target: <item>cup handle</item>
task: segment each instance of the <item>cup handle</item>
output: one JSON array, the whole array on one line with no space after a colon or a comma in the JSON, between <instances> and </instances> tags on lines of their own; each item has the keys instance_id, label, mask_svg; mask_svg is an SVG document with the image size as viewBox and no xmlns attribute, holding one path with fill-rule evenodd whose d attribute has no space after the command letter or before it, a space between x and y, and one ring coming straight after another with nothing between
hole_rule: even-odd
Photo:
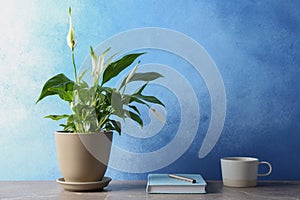
<instances>
[{"instance_id":1,"label":"cup handle","mask_svg":"<svg viewBox=\"0 0 300 200\"><path fill-rule=\"evenodd\" d=\"M261 161L260 163L259 161L259 165L264 164L268 165L269 169L269 171L267 173L263 174L256 174L259 176L266 176L270 175L272 171L272 167L270 163L265 161Z\"/></svg>"}]
</instances>

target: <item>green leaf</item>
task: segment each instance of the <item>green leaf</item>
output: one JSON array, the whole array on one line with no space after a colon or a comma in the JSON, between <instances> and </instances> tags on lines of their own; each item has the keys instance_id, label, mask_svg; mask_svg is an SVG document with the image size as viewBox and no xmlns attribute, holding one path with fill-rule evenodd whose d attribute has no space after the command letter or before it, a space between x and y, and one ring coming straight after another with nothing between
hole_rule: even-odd
<instances>
[{"instance_id":1,"label":"green leaf","mask_svg":"<svg viewBox=\"0 0 300 200\"><path fill-rule=\"evenodd\" d=\"M51 95L58 95L60 94L60 90L54 90L51 88L63 88L67 93L67 91L71 92L73 89L74 82L68 78L63 74L59 74L49 79L44 85L40 95L36 102L37 103L44 98ZM67 99L62 99L65 100Z\"/></svg>"},{"instance_id":2,"label":"green leaf","mask_svg":"<svg viewBox=\"0 0 300 200\"><path fill-rule=\"evenodd\" d=\"M66 101L71 102L73 98L73 90L69 91L64 87L58 86L57 87L53 87L48 89L48 91L50 91L54 92L62 99Z\"/></svg>"},{"instance_id":3,"label":"green leaf","mask_svg":"<svg viewBox=\"0 0 300 200\"><path fill-rule=\"evenodd\" d=\"M131 96L140 100L142 100L153 103L158 104L159 104L165 107L165 106L160 100L153 96L145 96L141 94L135 94Z\"/></svg>"},{"instance_id":4,"label":"green leaf","mask_svg":"<svg viewBox=\"0 0 300 200\"><path fill-rule=\"evenodd\" d=\"M64 131L77 132L77 131L74 121L74 115L69 115L68 119L67 117L66 126L64 127Z\"/></svg>"},{"instance_id":5,"label":"green leaf","mask_svg":"<svg viewBox=\"0 0 300 200\"><path fill-rule=\"evenodd\" d=\"M143 127L143 122L141 118L139 118L141 117L136 114L130 111L129 111L127 112L126 112L128 117L135 121L142 127Z\"/></svg>"},{"instance_id":6,"label":"green leaf","mask_svg":"<svg viewBox=\"0 0 300 200\"><path fill-rule=\"evenodd\" d=\"M111 120L110 119L111 124L112 122L113 130L116 130L119 134L120 136L121 132L121 123L119 121Z\"/></svg>"},{"instance_id":7,"label":"green leaf","mask_svg":"<svg viewBox=\"0 0 300 200\"><path fill-rule=\"evenodd\" d=\"M128 106L140 115L140 113L137 107L132 105L128 105Z\"/></svg>"},{"instance_id":8,"label":"green leaf","mask_svg":"<svg viewBox=\"0 0 300 200\"><path fill-rule=\"evenodd\" d=\"M101 85L102 85L118 75L121 72L133 63L135 59L145 53L133 53L135 54L130 54L126 55L120 59L114 62L113 62L107 66L103 74L103 77Z\"/></svg>"},{"instance_id":9,"label":"green leaf","mask_svg":"<svg viewBox=\"0 0 300 200\"><path fill-rule=\"evenodd\" d=\"M122 118L124 118L124 113L123 104L121 96L122 95L118 92L120 91L114 90L111 97L111 104L114 110L114 114Z\"/></svg>"},{"instance_id":10,"label":"green leaf","mask_svg":"<svg viewBox=\"0 0 300 200\"><path fill-rule=\"evenodd\" d=\"M141 94L142 92L148 84L148 82L144 84L135 94Z\"/></svg>"},{"instance_id":11,"label":"green leaf","mask_svg":"<svg viewBox=\"0 0 300 200\"><path fill-rule=\"evenodd\" d=\"M141 104L143 104L150 108L150 106L145 102L131 95L124 95L127 103L129 98L129 103L135 102Z\"/></svg>"},{"instance_id":12,"label":"green leaf","mask_svg":"<svg viewBox=\"0 0 300 200\"><path fill-rule=\"evenodd\" d=\"M135 73L132 77L128 82L129 84L129 82L138 81L148 81L146 82L152 81L161 77L163 77L162 75L156 72L148 72L144 73ZM120 90L123 86L124 87L126 80L128 76L127 75L120 86Z\"/></svg>"},{"instance_id":13,"label":"green leaf","mask_svg":"<svg viewBox=\"0 0 300 200\"><path fill-rule=\"evenodd\" d=\"M83 104L87 104L88 102L92 100L95 92L89 88L81 88L83 89L79 89L78 92L78 98L79 102L82 102Z\"/></svg>"},{"instance_id":14,"label":"green leaf","mask_svg":"<svg viewBox=\"0 0 300 200\"><path fill-rule=\"evenodd\" d=\"M60 120L66 118L67 118L70 116L66 114L62 115L50 115L43 117L45 118L49 118L53 120L57 120L55 121Z\"/></svg>"}]
</instances>

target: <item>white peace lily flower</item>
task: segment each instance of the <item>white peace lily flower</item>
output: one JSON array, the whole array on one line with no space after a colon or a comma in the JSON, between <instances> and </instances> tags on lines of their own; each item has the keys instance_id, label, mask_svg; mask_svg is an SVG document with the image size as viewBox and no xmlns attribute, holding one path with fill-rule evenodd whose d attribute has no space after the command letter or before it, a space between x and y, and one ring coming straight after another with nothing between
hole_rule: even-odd
<instances>
[{"instance_id":1,"label":"white peace lily flower","mask_svg":"<svg viewBox=\"0 0 300 200\"><path fill-rule=\"evenodd\" d=\"M166 123L166 120L164 116L160 113L155 110L157 109L151 108L150 109L155 117L159 120L164 123Z\"/></svg>"},{"instance_id":2,"label":"white peace lily flower","mask_svg":"<svg viewBox=\"0 0 300 200\"><path fill-rule=\"evenodd\" d=\"M68 45L71 49L73 51L76 45L76 42L74 30L72 24L71 9L71 7L69 7L69 24L70 24L69 28L69 32L67 36L67 43Z\"/></svg>"},{"instance_id":3,"label":"white peace lily flower","mask_svg":"<svg viewBox=\"0 0 300 200\"><path fill-rule=\"evenodd\" d=\"M94 79L94 83L97 79L97 76L96 71L98 63L98 57L95 53L91 45L90 47L90 53L92 61L92 75Z\"/></svg>"},{"instance_id":4,"label":"white peace lily flower","mask_svg":"<svg viewBox=\"0 0 300 200\"><path fill-rule=\"evenodd\" d=\"M105 55L101 54L100 59L98 61L97 67L97 71L96 72L98 76L103 72L104 66L104 56Z\"/></svg>"},{"instance_id":5,"label":"white peace lily flower","mask_svg":"<svg viewBox=\"0 0 300 200\"><path fill-rule=\"evenodd\" d=\"M107 52L108 52L110 48L105 51L98 57L95 53L91 45L90 47L90 53L92 60L92 75L94 79L94 82L97 82L101 74L104 70L105 65L104 62L105 56Z\"/></svg>"},{"instance_id":6,"label":"white peace lily flower","mask_svg":"<svg viewBox=\"0 0 300 200\"><path fill-rule=\"evenodd\" d=\"M101 59L97 62L99 62L97 66L97 69L99 69L99 75L104 71L106 67L110 64L113 57L113 55L110 59L109 57L106 63L104 62L105 56L110 49L110 47L104 51L100 56L99 58Z\"/></svg>"},{"instance_id":7,"label":"white peace lily flower","mask_svg":"<svg viewBox=\"0 0 300 200\"><path fill-rule=\"evenodd\" d=\"M132 70L128 76L126 80L124 85L126 85L131 79L135 73L138 67L140 62L138 62Z\"/></svg>"},{"instance_id":8,"label":"white peace lily flower","mask_svg":"<svg viewBox=\"0 0 300 200\"><path fill-rule=\"evenodd\" d=\"M97 63L93 68L92 77L93 75L94 81L95 82L97 82L99 78L101 73L102 73L104 60L104 55L102 58L102 56L99 58L97 58Z\"/></svg>"}]
</instances>

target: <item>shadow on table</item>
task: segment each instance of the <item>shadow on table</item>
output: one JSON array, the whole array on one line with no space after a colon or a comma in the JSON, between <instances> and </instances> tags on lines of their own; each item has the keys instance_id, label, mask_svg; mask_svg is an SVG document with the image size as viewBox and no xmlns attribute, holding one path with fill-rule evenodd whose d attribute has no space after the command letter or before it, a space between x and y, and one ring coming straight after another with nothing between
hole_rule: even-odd
<instances>
[{"instance_id":1,"label":"shadow on table","mask_svg":"<svg viewBox=\"0 0 300 200\"><path fill-rule=\"evenodd\" d=\"M209 193L222 193L223 189L223 185L222 182L218 181L209 181L208 183L207 181L206 192Z\"/></svg>"}]
</instances>

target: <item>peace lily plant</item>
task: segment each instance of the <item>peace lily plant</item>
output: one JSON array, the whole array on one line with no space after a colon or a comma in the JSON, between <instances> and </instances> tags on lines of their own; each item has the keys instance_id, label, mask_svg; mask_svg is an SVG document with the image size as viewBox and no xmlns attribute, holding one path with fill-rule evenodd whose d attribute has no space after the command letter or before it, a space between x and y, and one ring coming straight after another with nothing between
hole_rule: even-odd
<instances>
[{"instance_id":1,"label":"peace lily plant","mask_svg":"<svg viewBox=\"0 0 300 200\"><path fill-rule=\"evenodd\" d=\"M82 133L91 133L104 131L108 132L112 131L116 131L121 135L121 127L120 122L116 119L122 119L129 118L135 121L141 126L143 126L143 121L141 118L139 109L136 105L141 104L147 106L159 118L159 114L149 104L157 104L165 106L160 100L153 96L148 96L143 94L144 90L150 82L163 76L156 72L137 73L136 71L140 62L136 62L134 67L128 75L123 80L118 88L105 86L109 81L117 77L123 71L131 66L139 56L145 53L134 53L128 54L119 59L114 62L115 55L107 57L110 48L104 51L101 55L97 56L91 45L90 50L90 54L92 62L92 72L93 84L90 85L82 79L88 70L78 74L75 62L74 50L76 46L76 42L74 30L72 24L71 8L69 6L69 32L67 38L67 43L71 50L72 54L72 62L74 73L74 80L72 80L62 73L58 74L47 81L43 87L40 95L36 103L48 96L57 95L64 101L69 103L72 113L60 115L49 115L45 117L55 120L67 119L65 124L60 124L65 132ZM126 86L130 83L135 81L142 81L143 83L135 92L130 94L126 93Z\"/></svg>"}]
</instances>

